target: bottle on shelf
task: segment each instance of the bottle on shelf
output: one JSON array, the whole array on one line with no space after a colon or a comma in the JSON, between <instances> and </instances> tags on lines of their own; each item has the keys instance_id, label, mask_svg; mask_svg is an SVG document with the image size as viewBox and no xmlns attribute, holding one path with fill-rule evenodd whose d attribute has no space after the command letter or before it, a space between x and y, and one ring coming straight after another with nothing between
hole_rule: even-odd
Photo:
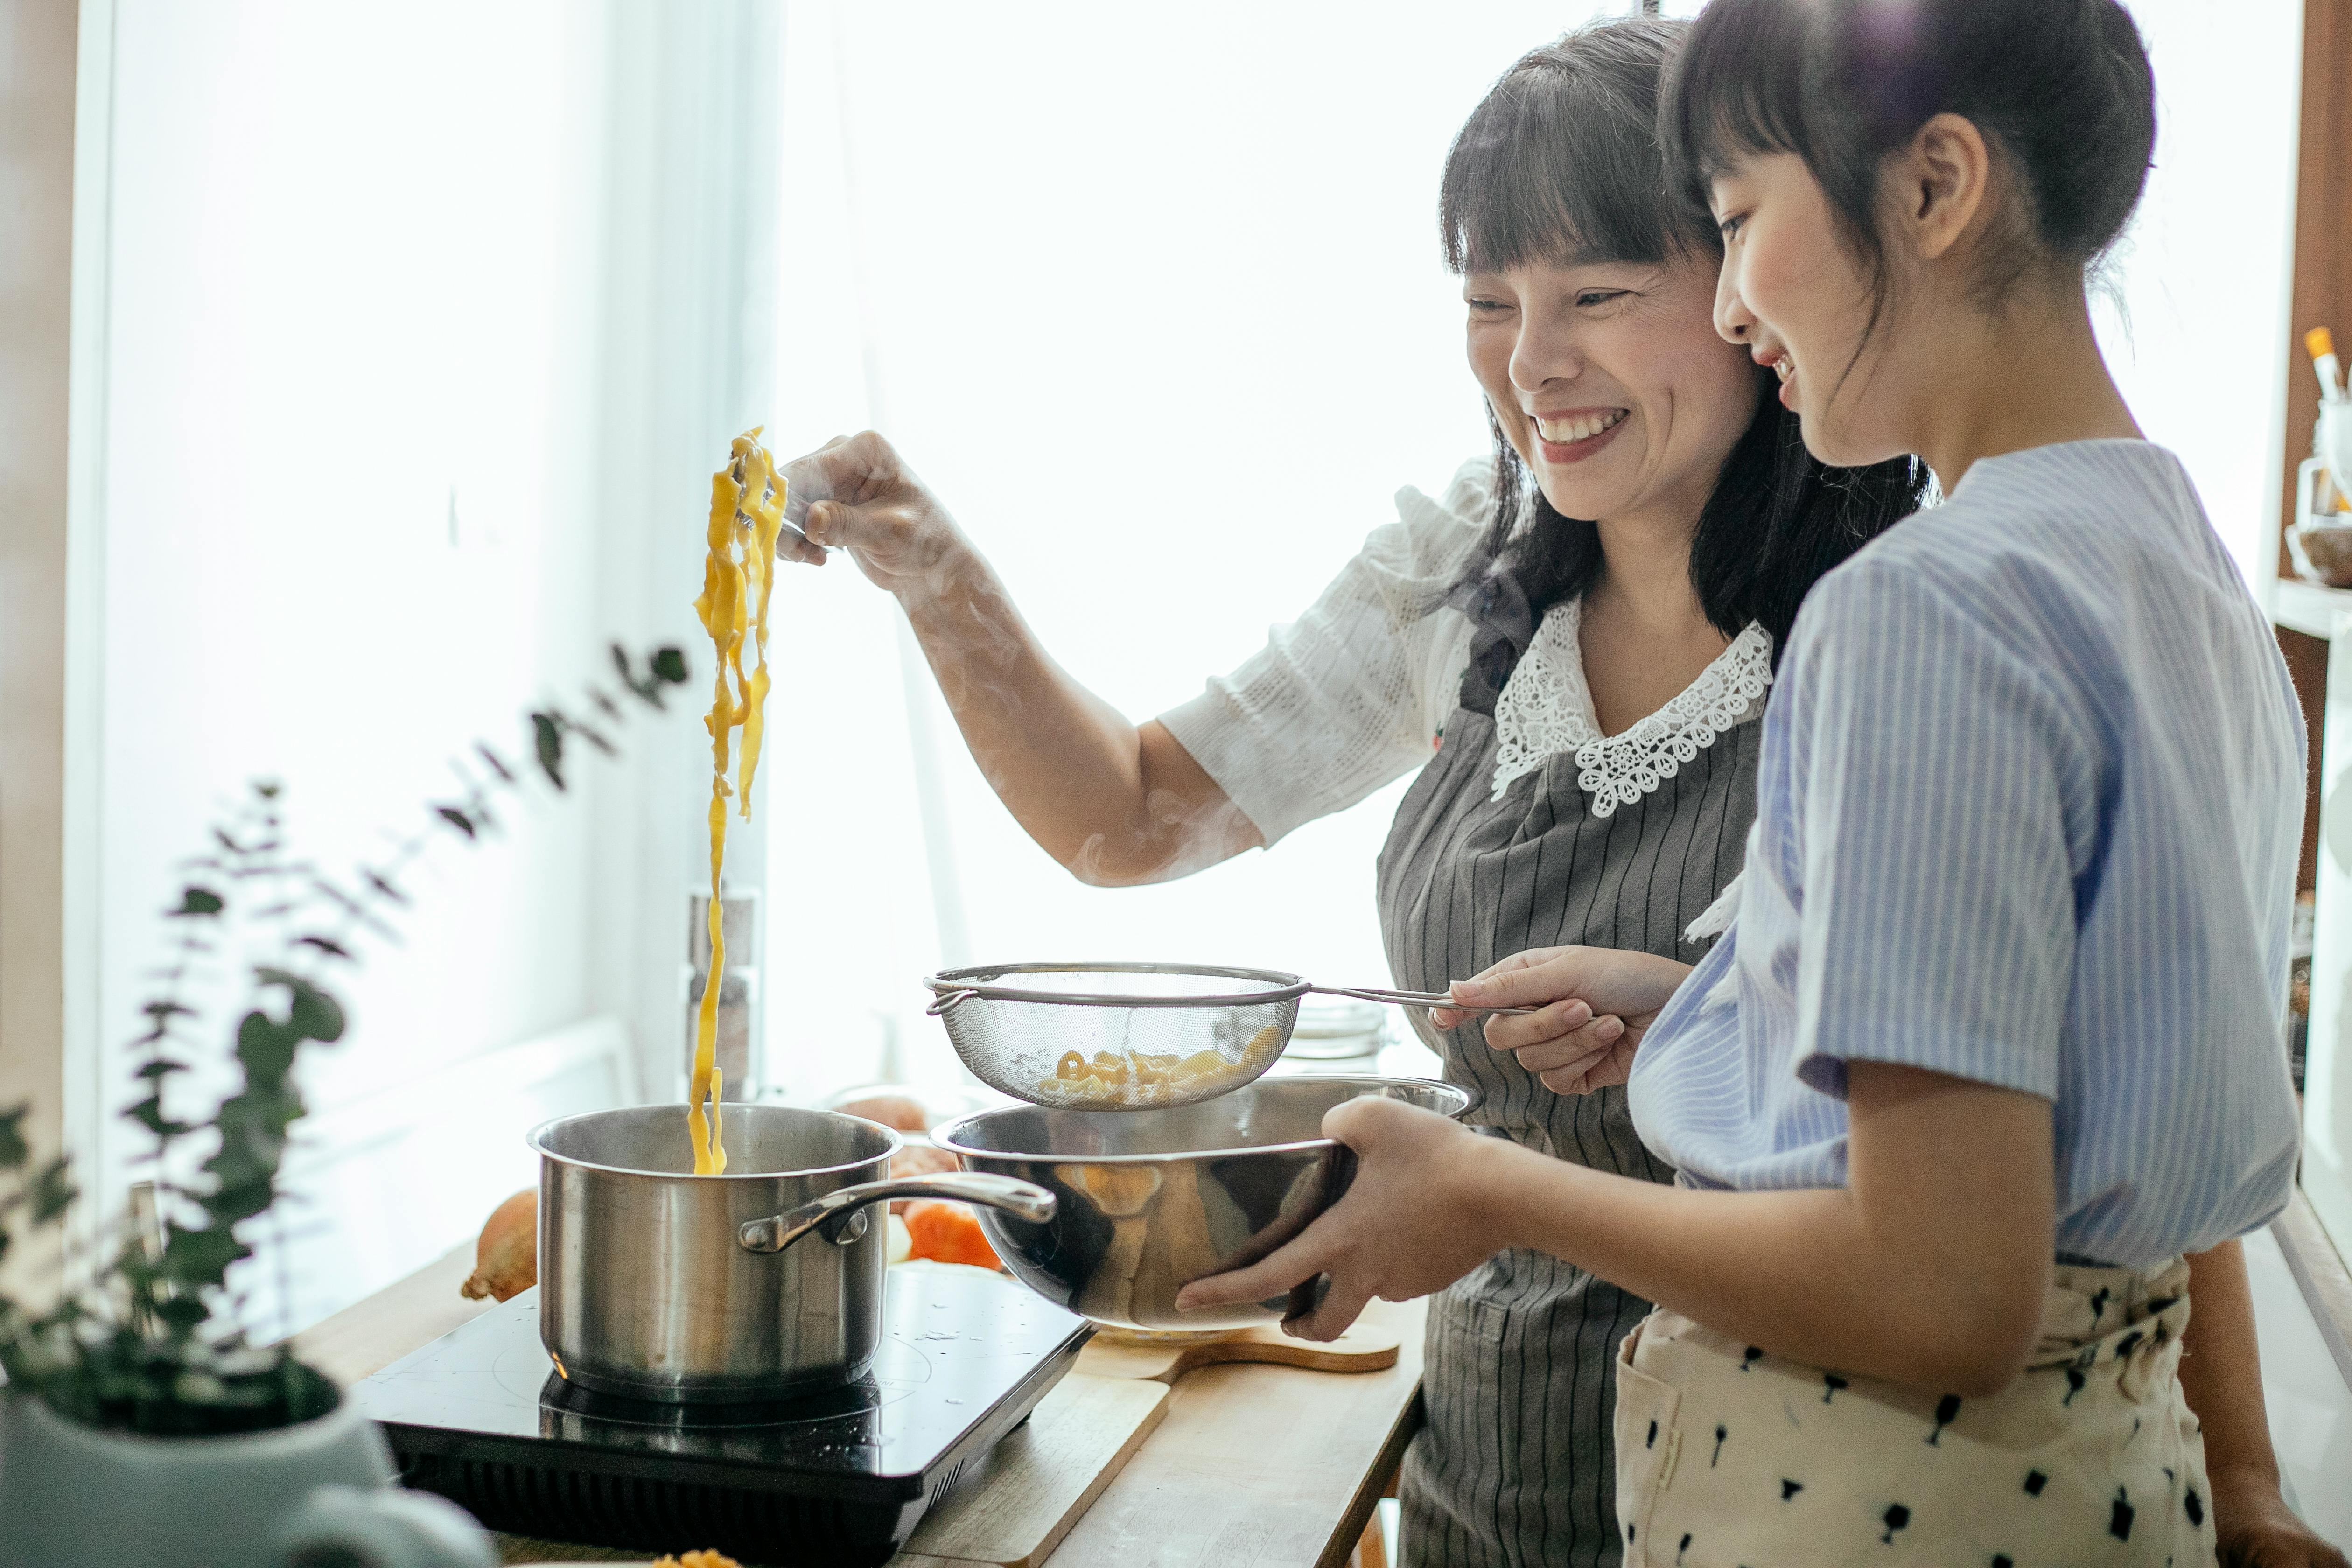
<instances>
[{"instance_id":1,"label":"bottle on shelf","mask_svg":"<svg viewBox=\"0 0 2352 1568\"><path fill-rule=\"evenodd\" d=\"M2305 342L2320 387L2320 405L2314 431L2313 456L2301 466L2298 492L2304 521L2331 521L2352 510L2352 495L2347 492L2352 481L2352 397L2348 397L2329 328L2316 327L2305 334Z\"/></svg>"},{"instance_id":2,"label":"bottle on shelf","mask_svg":"<svg viewBox=\"0 0 2352 1568\"><path fill-rule=\"evenodd\" d=\"M2348 399L2329 330L2322 326L2306 332L2304 342L2312 358L2320 390L2319 410L2314 431L2312 456L2298 465L2294 517L2284 535L2288 553L2298 575L2329 588L2352 589L2352 397Z\"/></svg>"}]
</instances>

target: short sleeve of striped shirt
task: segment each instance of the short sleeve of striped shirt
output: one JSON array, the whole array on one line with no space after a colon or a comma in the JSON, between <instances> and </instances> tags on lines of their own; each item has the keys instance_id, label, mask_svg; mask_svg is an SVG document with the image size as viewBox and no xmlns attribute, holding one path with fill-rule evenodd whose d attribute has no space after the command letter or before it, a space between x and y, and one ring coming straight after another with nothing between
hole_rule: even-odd
<instances>
[{"instance_id":1,"label":"short sleeve of striped shirt","mask_svg":"<svg viewBox=\"0 0 2352 1568\"><path fill-rule=\"evenodd\" d=\"M1812 677L1790 692L1787 799L1800 805L1793 819L1765 826L1761 852L1775 856L1799 898L1796 1074L1814 1089L1843 1098L1849 1061L1905 1064L2056 1099L2077 929L2072 868L2097 824L2097 749L2085 742L2085 719L2049 680L2046 650L2030 658L2016 630L1926 575L1865 560L1823 581L1798 624L1790 658Z\"/></svg>"}]
</instances>

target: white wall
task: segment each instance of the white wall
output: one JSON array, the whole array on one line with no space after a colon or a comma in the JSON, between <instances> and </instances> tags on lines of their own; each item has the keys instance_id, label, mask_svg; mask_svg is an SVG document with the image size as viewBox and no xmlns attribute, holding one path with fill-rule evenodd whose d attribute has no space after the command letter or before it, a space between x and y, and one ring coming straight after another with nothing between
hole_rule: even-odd
<instances>
[{"instance_id":1,"label":"white wall","mask_svg":"<svg viewBox=\"0 0 2352 1568\"><path fill-rule=\"evenodd\" d=\"M2296 0L2129 0L2147 43L2157 81L2159 120L2154 168L2142 205L2116 258L2115 280L2121 308L2103 310L2101 338L2119 383L2148 438L2177 451L2198 485L2212 522L2260 597L2275 574L2284 366L2307 364L2298 340L2306 324L2288 321L2303 5Z\"/></svg>"}]
</instances>

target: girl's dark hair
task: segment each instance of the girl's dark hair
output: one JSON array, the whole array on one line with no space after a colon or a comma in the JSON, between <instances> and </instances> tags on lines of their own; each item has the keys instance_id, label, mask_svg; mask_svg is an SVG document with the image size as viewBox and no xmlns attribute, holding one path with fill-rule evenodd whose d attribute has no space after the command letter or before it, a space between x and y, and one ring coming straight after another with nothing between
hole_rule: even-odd
<instances>
[{"instance_id":1,"label":"girl's dark hair","mask_svg":"<svg viewBox=\"0 0 2352 1568\"><path fill-rule=\"evenodd\" d=\"M1712 176L1744 153L1795 153L1822 187L1843 238L1874 280L1874 329L1886 296L1878 189L1881 164L1937 113L1955 113L1973 122L2013 178L2019 201L1986 251L1978 292L1994 304L2039 268L2092 267L2119 237L2146 184L2156 132L2152 72L2136 24L2117 0L1715 0L1693 26L1663 89L1657 133L1678 195L1703 212Z\"/></svg>"},{"instance_id":2,"label":"girl's dark hair","mask_svg":"<svg viewBox=\"0 0 2352 1568\"><path fill-rule=\"evenodd\" d=\"M1438 215L1446 263L1458 273L1499 270L1531 260L1591 258L1647 263L1720 258L1720 237L1702 209L1690 208L1671 194L1656 137L1660 73L1688 24L1638 17L1587 26L1525 56L1496 82L1457 135L1443 175ZM1805 453L1797 417L1774 396L1775 377L1759 368L1752 422L1728 456L1699 517L1689 556L1692 584L1710 622L1729 636L1758 621L1774 637L1776 662L1803 596L1819 577L1922 502L1927 470L1907 458L1857 469L1827 468ZM1489 703L1546 608L1588 591L1603 565L1596 524L1559 514L1534 484L1490 408L1496 454L1494 518L1456 599L1482 625L1464 699L1482 708Z\"/></svg>"}]
</instances>

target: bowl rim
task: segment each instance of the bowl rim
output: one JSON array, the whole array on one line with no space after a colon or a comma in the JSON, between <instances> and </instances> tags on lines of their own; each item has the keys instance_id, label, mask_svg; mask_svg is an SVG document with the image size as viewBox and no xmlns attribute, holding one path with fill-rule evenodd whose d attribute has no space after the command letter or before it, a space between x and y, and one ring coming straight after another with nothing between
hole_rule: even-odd
<instances>
[{"instance_id":1,"label":"bowl rim","mask_svg":"<svg viewBox=\"0 0 2352 1568\"><path fill-rule=\"evenodd\" d=\"M888 1146L878 1153L836 1163L782 1171L700 1173L656 1171L608 1164L547 1148L545 1139L550 1133L571 1123L611 1117L622 1112L674 1112L682 1122L690 1108L686 1102L604 1108L550 1119L530 1129L524 1142L542 1160L602 1173L661 1181L719 1183L787 1180L852 1173L896 1156L905 1145L907 1136L882 1123L840 1111L793 1106L761 1106L755 1102L727 1102L737 1110L782 1110L837 1119L877 1131L888 1141ZM730 1113L722 1109L722 1127Z\"/></svg>"},{"instance_id":2,"label":"bowl rim","mask_svg":"<svg viewBox=\"0 0 2352 1568\"><path fill-rule=\"evenodd\" d=\"M1338 1146L1336 1140L1323 1135L1281 1142L1161 1152L1067 1154L977 1148L961 1142L953 1136L976 1119L1025 1110L1127 1117L1150 1114L1154 1109L1181 1110L1187 1107L1148 1108L1100 1110L1017 1102L972 1112L941 1124L929 1134L934 1145L961 1157L1033 1163L1091 1164L1137 1164L1229 1158L1237 1154L1295 1153ZM1352 1084L1382 1088L1400 1086L1439 1089L1462 1096L1463 1105L1445 1115L1456 1122L1477 1108L1484 1098L1475 1086L1426 1078L1376 1075L1317 1074L1269 1079L1262 1077L1227 1092L1240 1093L1272 1083Z\"/></svg>"}]
</instances>

